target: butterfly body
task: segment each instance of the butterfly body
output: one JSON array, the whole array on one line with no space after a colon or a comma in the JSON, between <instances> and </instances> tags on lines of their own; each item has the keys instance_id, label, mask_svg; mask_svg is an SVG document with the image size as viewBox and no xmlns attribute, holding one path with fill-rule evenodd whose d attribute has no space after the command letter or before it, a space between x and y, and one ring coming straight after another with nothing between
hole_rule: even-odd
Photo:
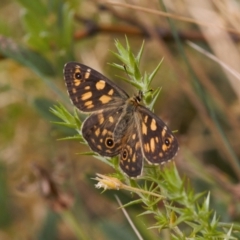
<instances>
[{"instance_id":1,"label":"butterfly body","mask_svg":"<svg viewBox=\"0 0 240 240\"><path fill-rule=\"evenodd\" d=\"M126 135L127 129L130 126L135 126L130 122L133 121L134 121L134 115L136 111L137 105L137 104L134 99L135 98L129 98L126 102L124 106L123 105L123 110L121 115L119 118L117 123L116 124L113 134L114 141L117 142L122 139Z\"/></svg>"},{"instance_id":2,"label":"butterfly body","mask_svg":"<svg viewBox=\"0 0 240 240\"><path fill-rule=\"evenodd\" d=\"M90 116L82 123L82 134L91 149L103 156L111 157L120 155L120 167L129 177L137 177L142 173L144 156L150 164L158 164L166 161L174 157L178 149L178 142L170 130L165 123L147 108L140 104L143 96L141 90L138 95L130 98L128 94L107 78L93 69L80 63L70 62L65 65L64 70L65 80L69 95L74 105L83 112L90 113Z\"/></svg>"}]
</instances>

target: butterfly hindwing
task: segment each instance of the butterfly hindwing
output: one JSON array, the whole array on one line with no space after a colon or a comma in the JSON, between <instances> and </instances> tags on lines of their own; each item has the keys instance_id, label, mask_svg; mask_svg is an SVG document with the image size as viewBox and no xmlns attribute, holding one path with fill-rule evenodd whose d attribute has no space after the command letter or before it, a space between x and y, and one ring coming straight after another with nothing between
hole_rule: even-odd
<instances>
[{"instance_id":1,"label":"butterfly hindwing","mask_svg":"<svg viewBox=\"0 0 240 240\"><path fill-rule=\"evenodd\" d=\"M88 143L88 144L92 150L98 153L103 156L114 156L118 155L121 149L121 143L119 142L115 142L113 138L113 133L117 122L122 113L122 108L120 108L116 110L114 109L108 109L93 113L83 122L82 129L82 133L84 138Z\"/></svg>"},{"instance_id":2,"label":"butterfly hindwing","mask_svg":"<svg viewBox=\"0 0 240 240\"><path fill-rule=\"evenodd\" d=\"M139 116L139 127L141 134L141 139L142 147L144 155L148 162L152 164L158 164L164 162L173 158L176 154L178 150L178 144L177 140L168 127L164 122L149 110L143 106L139 106L138 112Z\"/></svg>"},{"instance_id":3,"label":"butterfly hindwing","mask_svg":"<svg viewBox=\"0 0 240 240\"><path fill-rule=\"evenodd\" d=\"M103 109L107 106L109 107L124 104L125 100L129 98L127 94L110 80L98 72L91 68L82 64L74 62L70 62L65 65L64 70L64 74L65 80L69 95L74 105L79 109L84 112L92 112Z\"/></svg>"},{"instance_id":4,"label":"butterfly hindwing","mask_svg":"<svg viewBox=\"0 0 240 240\"><path fill-rule=\"evenodd\" d=\"M124 173L125 173L130 177L136 177L141 175L143 167L144 160L143 156L140 142L139 135L137 131L137 127L134 125L130 125L127 132L126 136L127 137L123 139L121 152L120 153L120 167Z\"/></svg>"}]
</instances>

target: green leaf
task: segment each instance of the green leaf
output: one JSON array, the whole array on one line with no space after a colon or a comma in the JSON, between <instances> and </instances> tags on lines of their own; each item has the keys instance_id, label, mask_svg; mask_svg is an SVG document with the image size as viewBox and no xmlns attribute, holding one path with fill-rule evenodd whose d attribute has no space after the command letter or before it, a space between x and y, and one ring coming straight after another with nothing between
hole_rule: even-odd
<instances>
[{"instance_id":1,"label":"green leaf","mask_svg":"<svg viewBox=\"0 0 240 240\"><path fill-rule=\"evenodd\" d=\"M161 88L157 88L152 94L152 96L151 103L148 103L148 107L152 110L154 109L154 106L158 98L161 91Z\"/></svg>"},{"instance_id":2,"label":"green leaf","mask_svg":"<svg viewBox=\"0 0 240 240\"><path fill-rule=\"evenodd\" d=\"M39 19L40 16L41 18L47 15L47 11L48 12L46 7L43 3L43 1L39 0L33 0L35 1L29 0L16 0L21 4L28 10L33 13L36 17L36 19Z\"/></svg>"},{"instance_id":3,"label":"green leaf","mask_svg":"<svg viewBox=\"0 0 240 240\"><path fill-rule=\"evenodd\" d=\"M73 36L73 22L74 12L71 8L68 2L65 2L61 7L61 11L58 12L58 18L60 22L59 25L59 35L56 36L61 38L57 40L60 42L59 43L58 42L60 49L64 49L71 48L72 50Z\"/></svg>"},{"instance_id":4,"label":"green leaf","mask_svg":"<svg viewBox=\"0 0 240 240\"><path fill-rule=\"evenodd\" d=\"M202 210L203 211L207 211L205 212L209 211L210 197L210 192L209 192L204 202L203 203L201 211Z\"/></svg>"},{"instance_id":5,"label":"green leaf","mask_svg":"<svg viewBox=\"0 0 240 240\"><path fill-rule=\"evenodd\" d=\"M78 155L91 156L97 156L99 155L93 152L80 152L82 153L78 153Z\"/></svg>"},{"instance_id":6,"label":"green leaf","mask_svg":"<svg viewBox=\"0 0 240 240\"><path fill-rule=\"evenodd\" d=\"M63 122L51 121L51 123L61 126L70 128L75 129L76 128L76 124L74 124Z\"/></svg>"},{"instance_id":7,"label":"green leaf","mask_svg":"<svg viewBox=\"0 0 240 240\"><path fill-rule=\"evenodd\" d=\"M213 227L211 228L216 228L218 223L218 221L217 217L216 212L214 212L211 223L209 224Z\"/></svg>"},{"instance_id":8,"label":"green leaf","mask_svg":"<svg viewBox=\"0 0 240 240\"><path fill-rule=\"evenodd\" d=\"M129 62L128 66L130 69L134 69L135 71L136 66L135 62L135 58L132 52L130 50L128 53L128 64Z\"/></svg>"},{"instance_id":9,"label":"green leaf","mask_svg":"<svg viewBox=\"0 0 240 240\"><path fill-rule=\"evenodd\" d=\"M47 28L46 24L44 20L45 16L43 15L39 16L41 17L36 17L36 15L34 12L27 10L22 14L22 17L23 23L28 33L31 34L35 37L40 38L39 33L43 32L47 30ZM41 39L42 42L46 42L45 41Z\"/></svg>"},{"instance_id":10,"label":"green leaf","mask_svg":"<svg viewBox=\"0 0 240 240\"><path fill-rule=\"evenodd\" d=\"M140 62L144 48L145 42L144 40L139 51L136 57L136 62L138 66L140 63Z\"/></svg>"},{"instance_id":11,"label":"green leaf","mask_svg":"<svg viewBox=\"0 0 240 240\"><path fill-rule=\"evenodd\" d=\"M45 52L43 53L50 51L50 47L49 42L50 36L48 36L48 32L44 33L43 31L42 34L37 33L35 34L29 32L25 37L25 39L28 45L40 52ZM37 50L36 48L37 45Z\"/></svg>"},{"instance_id":12,"label":"green leaf","mask_svg":"<svg viewBox=\"0 0 240 240\"><path fill-rule=\"evenodd\" d=\"M121 44L118 40L115 40L115 45L118 51L118 53L116 53L112 51L111 51L113 55L119 59L119 60L125 64L127 62L128 58L128 54L129 54L128 52Z\"/></svg>"},{"instance_id":13,"label":"green leaf","mask_svg":"<svg viewBox=\"0 0 240 240\"><path fill-rule=\"evenodd\" d=\"M0 52L1 54L18 62L23 65L28 67L32 70L47 76L52 76L54 75L54 71L52 66L49 61L39 54L31 50L22 47L17 44L11 39L0 35Z\"/></svg>"},{"instance_id":14,"label":"green leaf","mask_svg":"<svg viewBox=\"0 0 240 240\"><path fill-rule=\"evenodd\" d=\"M137 82L142 82L142 76L138 67L137 64L134 64L134 76ZM144 88L143 90L145 90Z\"/></svg>"},{"instance_id":15,"label":"green leaf","mask_svg":"<svg viewBox=\"0 0 240 240\"><path fill-rule=\"evenodd\" d=\"M110 51L112 54L122 62L124 62L124 57L123 57L120 55L112 51Z\"/></svg>"},{"instance_id":16,"label":"green leaf","mask_svg":"<svg viewBox=\"0 0 240 240\"><path fill-rule=\"evenodd\" d=\"M232 231L233 226L232 225L228 232L225 238L223 239L226 240L233 239L232 237L231 239Z\"/></svg>"},{"instance_id":17,"label":"green leaf","mask_svg":"<svg viewBox=\"0 0 240 240\"><path fill-rule=\"evenodd\" d=\"M82 142L80 143L85 143L84 139L79 135L74 135L76 136L70 136L58 139L59 141L68 140L74 140L77 141L75 140ZM57 124L59 123L55 123L53 124Z\"/></svg>"},{"instance_id":18,"label":"green leaf","mask_svg":"<svg viewBox=\"0 0 240 240\"><path fill-rule=\"evenodd\" d=\"M148 87L150 85L153 79L160 68L161 65L163 61L163 59L162 59L153 72L149 75L147 85L148 83Z\"/></svg>"},{"instance_id":19,"label":"green leaf","mask_svg":"<svg viewBox=\"0 0 240 240\"><path fill-rule=\"evenodd\" d=\"M72 113L68 112L67 109L61 104L57 105L54 105L54 107L50 108L50 113L51 111L54 115L63 120L63 122L56 122L54 123L63 126L68 126L68 127L76 129L78 132L81 128L82 123L78 117L77 113L78 112L74 111L74 114L70 114Z\"/></svg>"}]
</instances>

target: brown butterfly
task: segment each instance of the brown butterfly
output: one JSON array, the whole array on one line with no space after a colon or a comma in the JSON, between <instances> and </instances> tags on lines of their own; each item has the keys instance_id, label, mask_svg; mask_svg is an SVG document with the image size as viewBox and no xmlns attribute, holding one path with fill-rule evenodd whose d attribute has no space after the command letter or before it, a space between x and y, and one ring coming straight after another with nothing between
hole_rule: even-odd
<instances>
[{"instance_id":1,"label":"brown butterfly","mask_svg":"<svg viewBox=\"0 0 240 240\"><path fill-rule=\"evenodd\" d=\"M177 140L168 127L164 122L147 108L140 104L143 96L141 90L138 95L130 98L127 93L103 75L91 68L82 64L75 62L68 62L64 68L64 75L69 95L74 105L83 112L90 113L90 116L86 118L82 125L82 135L92 150L103 156L112 157L120 154L120 168L130 177L136 177L142 174L144 158L151 164L159 164L171 159L175 156L178 150L178 144Z\"/></svg>"}]
</instances>

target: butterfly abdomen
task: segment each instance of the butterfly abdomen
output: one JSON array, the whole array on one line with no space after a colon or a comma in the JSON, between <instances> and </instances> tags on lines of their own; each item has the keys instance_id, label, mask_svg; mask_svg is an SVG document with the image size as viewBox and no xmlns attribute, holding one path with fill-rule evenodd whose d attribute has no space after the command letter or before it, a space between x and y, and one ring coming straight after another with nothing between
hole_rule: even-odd
<instances>
[{"instance_id":1,"label":"butterfly abdomen","mask_svg":"<svg viewBox=\"0 0 240 240\"><path fill-rule=\"evenodd\" d=\"M119 142L126 134L129 127L130 126L135 126L133 123L134 119L133 117L135 110L136 112L136 106L131 102L133 101L129 101L128 103L124 105L122 113L117 123L116 124L113 134L114 140L115 142Z\"/></svg>"}]
</instances>

